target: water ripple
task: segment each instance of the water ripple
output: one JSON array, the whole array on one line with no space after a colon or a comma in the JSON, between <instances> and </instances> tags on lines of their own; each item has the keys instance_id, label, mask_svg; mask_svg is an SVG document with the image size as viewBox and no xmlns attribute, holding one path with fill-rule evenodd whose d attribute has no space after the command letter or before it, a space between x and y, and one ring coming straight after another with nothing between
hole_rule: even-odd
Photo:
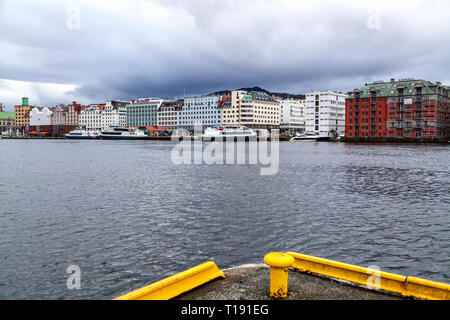
<instances>
[{"instance_id":1,"label":"water ripple","mask_svg":"<svg viewBox=\"0 0 450 320\"><path fill-rule=\"evenodd\" d=\"M364 266L375 265L386 271L428 278L449 283L450 221L449 217L450 197L450 148L446 146L361 145L324 143L300 144L280 143L280 170L276 176L260 176L259 166L173 165L169 156L173 145L169 143L92 141L81 142L61 141L22 141L0 140L0 147L9 157L0 157L1 172L0 181L0 298L9 299L108 299L212 259L222 268L249 263L260 263L268 251L295 251ZM67 266L75 264L82 270L82 290L67 290ZM49 161L30 166L30 159L44 159Z\"/></svg>"}]
</instances>

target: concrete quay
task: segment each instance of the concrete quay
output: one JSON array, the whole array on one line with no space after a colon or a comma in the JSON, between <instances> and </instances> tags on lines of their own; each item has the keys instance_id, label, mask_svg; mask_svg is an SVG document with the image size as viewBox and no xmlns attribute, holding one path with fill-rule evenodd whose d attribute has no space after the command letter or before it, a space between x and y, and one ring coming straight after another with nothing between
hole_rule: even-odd
<instances>
[{"instance_id":1,"label":"concrete quay","mask_svg":"<svg viewBox=\"0 0 450 320\"><path fill-rule=\"evenodd\" d=\"M272 300L269 295L270 287L270 268L263 264L258 265L246 265L224 270L226 278L220 278L196 288L173 299L175 300ZM403 299L401 296L379 290L366 288L346 281L290 270L288 280L288 285L289 291L286 300L396 300Z\"/></svg>"}]
</instances>

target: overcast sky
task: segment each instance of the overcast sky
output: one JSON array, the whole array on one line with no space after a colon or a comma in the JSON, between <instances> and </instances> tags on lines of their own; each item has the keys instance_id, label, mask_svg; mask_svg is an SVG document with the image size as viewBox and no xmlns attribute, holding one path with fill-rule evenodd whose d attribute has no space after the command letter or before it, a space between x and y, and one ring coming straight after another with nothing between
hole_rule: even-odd
<instances>
[{"instance_id":1,"label":"overcast sky","mask_svg":"<svg viewBox=\"0 0 450 320\"><path fill-rule=\"evenodd\" d=\"M437 1L367 1L227 0L116 0L85 1L81 0L0 0L0 99L10 110L25 95L29 97L31 104L48 105L70 102L75 99L83 103L103 102L107 99L129 99L143 97L181 98L186 89L186 95L205 94L213 91L251 86L260 86L269 90L302 94L312 89L348 91L361 86L370 81L412 77L450 84L450 1Z\"/></svg>"}]
</instances>

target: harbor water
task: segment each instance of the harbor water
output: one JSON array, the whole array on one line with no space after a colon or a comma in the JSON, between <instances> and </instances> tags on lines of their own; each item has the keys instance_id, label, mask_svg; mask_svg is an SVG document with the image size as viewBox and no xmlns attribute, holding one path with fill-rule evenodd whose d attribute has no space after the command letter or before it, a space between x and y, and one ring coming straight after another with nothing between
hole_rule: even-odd
<instances>
[{"instance_id":1,"label":"harbor water","mask_svg":"<svg viewBox=\"0 0 450 320\"><path fill-rule=\"evenodd\" d=\"M174 164L171 157L174 144L170 142L146 141L2 140L0 146L0 299L110 299L212 259L221 269L248 263L262 263L265 254L272 251L292 251L367 267L378 267L384 271L450 283L450 145L384 144L354 144L321 142L301 143L279 142L279 171L274 175L261 175L260 165ZM80 289L69 289L67 283L71 274L67 272L70 266L78 266L80 271Z\"/></svg>"}]
</instances>

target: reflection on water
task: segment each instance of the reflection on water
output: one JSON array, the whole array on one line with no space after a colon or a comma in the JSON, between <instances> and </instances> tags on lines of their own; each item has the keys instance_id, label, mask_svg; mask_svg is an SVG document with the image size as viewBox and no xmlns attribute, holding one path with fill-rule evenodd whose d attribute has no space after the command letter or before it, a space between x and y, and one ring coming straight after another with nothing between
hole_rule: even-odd
<instances>
[{"instance_id":1,"label":"reflection on water","mask_svg":"<svg viewBox=\"0 0 450 320\"><path fill-rule=\"evenodd\" d=\"M261 176L258 165L173 165L170 159L172 143L104 141L21 141L1 140L0 145L2 151L0 181L0 298L109 299L211 259L221 268L247 263L261 263L265 254L272 250L295 251L363 266L378 265L382 270L449 282L450 223L449 218L450 196L450 147L423 145L365 145L334 143L280 143L280 169L276 176ZM68 265L78 265L81 270L81 290L67 290Z\"/></svg>"}]
</instances>

